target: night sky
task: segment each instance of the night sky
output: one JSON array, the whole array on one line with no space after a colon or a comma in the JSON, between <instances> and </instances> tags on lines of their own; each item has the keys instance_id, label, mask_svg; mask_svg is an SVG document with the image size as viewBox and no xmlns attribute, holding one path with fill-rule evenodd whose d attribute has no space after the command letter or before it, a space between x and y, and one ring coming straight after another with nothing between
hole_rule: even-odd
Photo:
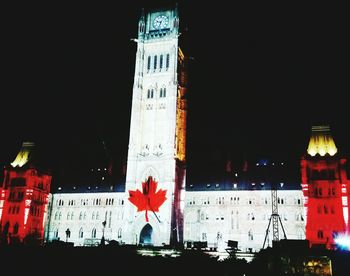
<instances>
[{"instance_id":1,"label":"night sky","mask_svg":"<svg viewBox=\"0 0 350 276\"><path fill-rule=\"evenodd\" d=\"M188 109L188 178L210 174L210 170L224 169L224 163L227 158L238 160L263 157L296 160L305 152L312 124L330 124L335 141L342 155L350 156L349 105L345 98L350 90L350 65L348 18L345 8L332 3L322 4L258 5L238 5L230 1L178 1L182 18L181 25L187 29L188 49L191 60L189 72ZM2 28L1 83L1 123L0 164L6 165L13 160L23 141L33 140L43 152L45 164L56 172L70 172L96 166L105 156L112 157L117 167L126 160L136 45L131 39L137 37L137 25L141 9L172 1L126 1L121 4L117 2L111 6L101 3L74 5L14 5L3 10L6 16Z\"/></svg>"}]
</instances>

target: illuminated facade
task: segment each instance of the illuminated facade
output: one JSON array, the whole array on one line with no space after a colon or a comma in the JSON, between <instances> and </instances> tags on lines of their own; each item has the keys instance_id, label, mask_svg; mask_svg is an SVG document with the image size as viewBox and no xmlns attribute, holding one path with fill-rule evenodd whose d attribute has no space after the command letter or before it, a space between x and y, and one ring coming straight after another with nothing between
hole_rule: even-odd
<instances>
[{"instance_id":1,"label":"illuminated facade","mask_svg":"<svg viewBox=\"0 0 350 276\"><path fill-rule=\"evenodd\" d=\"M279 211L288 239L305 239L305 211L302 191L298 179L285 177L285 172L291 169L286 163L265 161L256 163L250 162L247 170L231 172L239 176L226 183L198 185L187 185L184 213L184 246L192 246L196 242L206 242L208 247L224 252L227 245L228 239L238 241L238 247L242 252L249 251L256 252L262 248L271 212L271 182L277 181ZM60 240L72 242L77 246L94 246L100 243L103 235L107 241L115 240L122 244L128 244L127 237L128 222L126 211L126 204L129 204L130 191L126 190L124 186L117 190L112 187L108 189L92 185L83 190L76 188L63 188L52 193L51 210L46 235L47 241ZM159 214L145 208L140 214L145 223L151 221L151 217ZM272 233L269 233L267 245L272 246ZM153 191L162 193L163 189L157 186ZM141 203L136 205L141 207L145 205L141 196L140 198ZM67 237L66 229L69 229L69 237ZM143 186L138 189L140 194ZM105 227L102 222L106 222Z\"/></svg>"},{"instance_id":2,"label":"illuminated facade","mask_svg":"<svg viewBox=\"0 0 350 276\"><path fill-rule=\"evenodd\" d=\"M51 181L51 174L40 171L33 165L34 144L26 142L22 144L22 148L9 168L5 168L4 173L4 180L0 189L0 233L2 238L2 242L6 243L19 242L32 242L42 242L44 235L44 225L47 220L49 196Z\"/></svg>"},{"instance_id":3,"label":"illuminated facade","mask_svg":"<svg viewBox=\"0 0 350 276\"><path fill-rule=\"evenodd\" d=\"M302 187L305 200L305 207L307 216L306 233L306 238L313 244L322 244L329 248L335 247L334 239L340 234L349 233L349 210L348 206L349 196L349 182L345 168L346 160L337 155L337 149L328 126L313 126L308 149L308 155L302 158L301 163Z\"/></svg>"},{"instance_id":4,"label":"illuminated facade","mask_svg":"<svg viewBox=\"0 0 350 276\"><path fill-rule=\"evenodd\" d=\"M124 239L127 244L150 244L157 245L183 243L183 202L185 182L186 114L186 58L180 46L179 33L179 21L178 10L174 8L147 12L141 16L139 21L135 70L131 114L130 130L125 191L126 189Z\"/></svg>"},{"instance_id":5,"label":"illuminated facade","mask_svg":"<svg viewBox=\"0 0 350 276\"><path fill-rule=\"evenodd\" d=\"M118 192L105 190L101 192L95 190L75 191L72 189L63 193L54 193L50 202L51 206L51 210L46 229L45 238L46 241L58 240L72 242L76 246L95 246L101 243L102 235L107 241L114 240L123 243L123 229L125 220L124 213L124 209L125 201L124 192Z\"/></svg>"},{"instance_id":6,"label":"illuminated facade","mask_svg":"<svg viewBox=\"0 0 350 276\"><path fill-rule=\"evenodd\" d=\"M347 160L337 157L337 149L328 128L314 126L306 156L301 159L301 184L299 169L296 177L286 177L292 169L284 162L271 161L245 162L241 170L229 171L232 177L226 183L194 184L187 185L185 196L186 160L186 86L187 82L186 59L179 40L179 16L176 8L146 12L139 19L135 70L132 102L126 178L121 188L114 185L100 185L107 178L107 168L99 168L98 172L106 172L106 175L99 175L99 184L89 183L84 188L72 183L70 188L60 188L50 194L51 176L34 168L30 161L33 145L26 142L9 169L5 169L5 177L0 192L0 221L2 238L17 237L21 241L29 234L38 234L39 239L43 238L48 242L56 240L72 242L76 246L96 246L104 240L110 241L115 240L122 244L136 244L160 246L178 244L192 247L195 242L205 242L208 248L224 251L229 240L238 241L238 250L256 252L262 248L267 234L267 245L272 245L272 235L267 229L272 212L272 186L277 188L278 212L288 239L309 239L312 244L325 244L329 247L333 247L333 239L336 234L348 231L349 223L349 182L344 167Z\"/></svg>"}]
</instances>

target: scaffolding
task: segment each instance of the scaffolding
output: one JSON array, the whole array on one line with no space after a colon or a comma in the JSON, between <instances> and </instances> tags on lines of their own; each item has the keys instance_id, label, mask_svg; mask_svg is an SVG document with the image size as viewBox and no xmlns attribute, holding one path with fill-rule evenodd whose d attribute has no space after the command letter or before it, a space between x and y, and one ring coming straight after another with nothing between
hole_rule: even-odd
<instances>
[{"instance_id":1,"label":"scaffolding","mask_svg":"<svg viewBox=\"0 0 350 276\"><path fill-rule=\"evenodd\" d=\"M287 239L287 237L280 217L278 213L278 202L277 191L277 187L276 183L273 183L271 187L272 210L272 213L269 219L269 222L267 227L264 241L263 246L264 249L265 247L266 241L268 241L269 234L270 230L271 222L272 220L272 232L273 242L275 242L279 241L279 222L283 231L284 239Z\"/></svg>"}]
</instances>

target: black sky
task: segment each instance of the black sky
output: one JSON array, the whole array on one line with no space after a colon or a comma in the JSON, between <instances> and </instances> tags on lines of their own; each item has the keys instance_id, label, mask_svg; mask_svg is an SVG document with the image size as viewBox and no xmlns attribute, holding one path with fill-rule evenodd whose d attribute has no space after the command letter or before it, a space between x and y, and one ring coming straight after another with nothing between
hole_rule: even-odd
<instances>
[{"instance_id":1,"label":"black sky","mask_svg":"<svg viewBox=\"0 0 350 276\"><path fill-rule=\"evenodd\" d=\"M346 100L350 87L348 18L345 7L330 3L326 5L316 4L251 5L238 5L230 1L192 1L178 1L187 30L191 58L190 75L190 88L188 94L188 174L201 174L214 164L220 164L226 158L240 159L257 156L276 156L288 159L297 159L305 152L312 124L329 123L337 145L342 154L350 155L349 106ZM1 111L2 125L0 149L0 163L7 164L12 161L23 140L33 140L42 148L49 166L56 170L80 168L92 166L103 150L102 141L106 143L106 153L118 161L126 159L136 45L131 39L137 36L137 22L142 8L173 1L128 1L111 5L101 3L68 5L58 4L14 6L4 8L5 18L2 28L2 54Z\"/></svg>"}]
</instances>

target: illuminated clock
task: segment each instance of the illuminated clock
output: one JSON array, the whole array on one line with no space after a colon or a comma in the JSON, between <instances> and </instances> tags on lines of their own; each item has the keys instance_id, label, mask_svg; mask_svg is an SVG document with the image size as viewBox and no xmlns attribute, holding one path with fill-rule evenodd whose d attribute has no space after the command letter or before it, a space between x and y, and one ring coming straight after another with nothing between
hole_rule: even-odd
<instances>
[{"instance_id":1,"label":"illuminated clock","mask_svg":"<svg viewBox=\"0 0 350 276\"><path fill-rule=\"evenodd\" d=\"M156 29L162 29L168 26L169 20L167 16L163 15L160 15L156 17L153 22L153 27Z\"/></svg>"}]
</instances>

